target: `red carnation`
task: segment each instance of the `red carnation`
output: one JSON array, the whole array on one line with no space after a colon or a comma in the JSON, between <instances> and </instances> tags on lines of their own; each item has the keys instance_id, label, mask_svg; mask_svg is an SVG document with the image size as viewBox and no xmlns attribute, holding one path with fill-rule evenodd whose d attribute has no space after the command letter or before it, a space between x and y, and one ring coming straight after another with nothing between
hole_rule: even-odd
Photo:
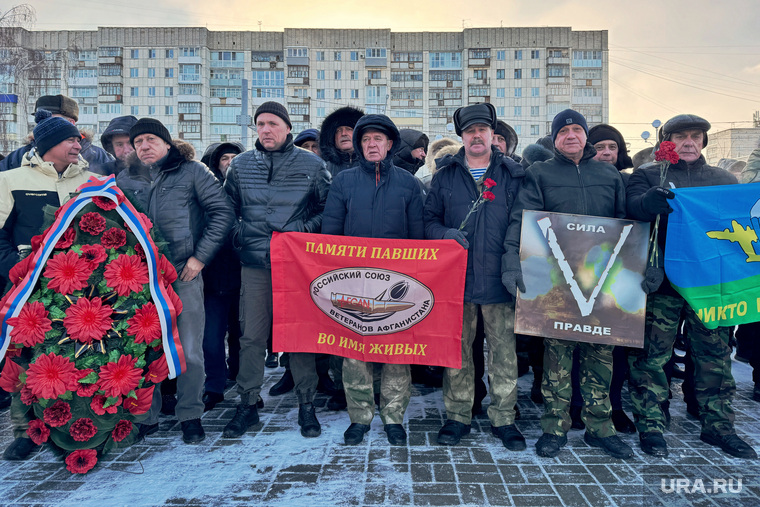
<instances>
[{"instance_id":1,"label":"red carnation","mask_svg":"<svg viewBox=\"0 0 760 507\"><path fill-rule=\"evenodd\" d=\"M105 391L107 397L124 396L137 387L139 382L142 377L142 370L134 366L138 360L130 355L122 355L116 363L110 362L100 368L100 388Z\"/></svg>"},{"instance_id":2,"label":"red carnation","mask_svg":"<svg viewBox=\"0 0 760 507\"><path fill-rule=\"evenodd\" d=\"M57 401L51 406L43 410L43 418L45 423L52 427L59 427L67 424L72 417L71 410L69 404L63 401Z\"/></svg>"},{"instance_id":3,"label":"red carnation","mask_svg":"<svg viewBox=\"0 0 760 507\"><path fill-rule=\"evenodd\" d=\"M666 161L672 164L676 164L679 160L679 156L675 150L676 147L674 142L669 141L664 141L660 144L660 148L655 152L655 161Z\"/></svg>"},{"instance_id":4,"label":"red carnation","mask_svg":"<svg viewBox=\"0 0 760 507\"><path fill-rule=\"evenodd\" d=\"M39 403L39 399L34 395L32 393L28 386L24 385L20 391L20 399L23 404L29 406L35 403Z\"/></svg>"},{"instance_id":5,"label":"red carnation","mask_svg":"<svg viewBox=\"0 0 760 507\"><path fill-rule=\"evenodd\" d=\"M99 389L99 385L97 383L89 384L81 384L80 382L77 392L77 396L84 398L89 398L93 396Z\"/></svg>"},{"instance_id":6,"label":"red carnation","mask_svg":"<svg viewBox=\"0 0 760 507\"><path fill-rule=\"evenodd\" d=\"M146 413L150 408L152 403L153 393L156 386L150 386L152 387L137 389L135 392L137 399L131 398L126 398L124 402L124 408L134 415L140 415Z\"/></svg>"},{"instance_id":7,"label":"red carnation","mask_svg":"<svg viewBox=\"0 0 760 507\"><path fill-rule=\"evenodd\" d=\"M158 268L161 273L165 286L167 286L173 283L177 280L177 274L176 270L172 264L165 255L161 255L159 260L157 264Z\"/></svg>"},{"instance_id":8,"label":"red carnation","mask_svg":"<svg viewBox=\"0 0 760 507\"><path fill-rule=\"evenodd\" d=\"M13 360L7 357L1 374L0 375L0 388L10 393L18 392L22 389L23 384L19 379L19 375L25 370Z\"/></svg>"},{"instance_id":9,"label":"red carnation","mask_svg":"<svg viewBox=\"0 0 760 507\"><path fill-rule=\"evenodd\" d=\"M67 249L73 244L76 237L76 231L70 226L59 239L55 246L56 249Z\"/></svg>"},{"instance_id":10,"label":"red carnation","mask_svg":"<svg viewBox=\"0 0 760 507\"><path fill-rule=\"evenodd\" d=\"M92 245L84 245L81 249L81 258L86 261L91 269L95 270L101 263L107 259L107 254L103 246L99 244Z\"/></svg>"},{"instance_id":11,"label":"red carnation","mask_svg":"<svg viewBox=\"0 0 760 507\"><path fill-rule=\"evenodd\" d=\"M143 306L135 310L134 316L128 320L129 327L128 333L135 336L135 343L141 343L150 344L155 340L161 338L161 327L158 313L154 304L149 302L144 304Z\"/></svg>"},{"instance_id":12,"label":"red carnation","mask_svg":"<svg viewBox=\"0 0 760 507\"><path fill-rule=\"evenodd\" d=\"M107 414L115 414L122 402L121 398L118 399L117 402L107 407L104 407L105 403L108 401L106 396L97 394L92 397L90 405L91 408L95 414L101 416Z\"/></svg>"},{"instance_id":13,"label":"red carnation","mask_svg":"<svg viewBox=\"0 0 760 507\"><path fill-rule=\"evenodd\" d=\"M106 249L115 248L120 248L126 244L126 231L113 227L104 232L101 238L101 243Z\"/></svg>"},{"instance_id":14,"label":"red carnation","mask_svg":"<svg viewBox=\"0 0 760 507\"><path fill-rule=\"evenodd\" d=\"M146 260L146 256L144 251L142 247L138 242L134 247L135 253L140 259L144 261Z\"/></svg>"},{"instance_id":15,"label":"red carnation","mask_svg":"<svg viewBox=\"0 0 760 507\"><path fill-rule=\"evenodd\" d=\"M95 340L101 340L107 331L111 328L112 322L110 317L113 311L111 306L104 305L100 298L96 298L90 299L82 297L67 309L63 323L71 339L88 344Z\"/></svg>"},{"instance_id":16,"label":"red carnation","mask_svg":"<svg viewBox=\"0 0 760 507\"><path fill-rule=\"evenodd\" d=\"M109 198L100 196L95 196L97 197L93 197L93 203L100 208L104 210L109 211L114 209L123 202L123 196L117 196L118 204Z\"/></svg>"},{"instance_id":17,"label":"red carnation","mask_svg":"<svg viewBox=\"0 0 760 507\"><path fill-rule=\"evenodd\" d=\"M26 432L34 443L37 445L41 445L47 441L50 435L50 429L46 426L44 422L38 419L34 419L28 422L28 427Z\"/></svg>"},{"instance_id":18,"label":"red carnation","mask_svg":"<svg viewBox=\"0 0 760 507\"><path fill-rule=\"evenodd\" d=\"M11 268L9 272L9 281L15 286L19 284L26 276L33 267L34 265L33 259L35 254L31 253L24 258L24 259L20 261Z\"/></svg>"},{"instance_id":19,"label":"red carnation","mask_svg":"<svg viewBox=\"0 0 760 507\"><path fill-rule=\"evenodd\" d=\"M45 332L52 330L52 323L44 306L40 301L34 302L25 304L17 316L7 320L8 324L14 327L10 333L14 342L28 347L32 347L45 341Z\"/></svg>"},{"instance_id":20,"label":"red carnation","mask_svg":"<svg viewBox=\"0 0 760 507\"><path fill-rule=\"evenodd\" d=\"M490 178L486 178L483 183L484 187L485 187L488 189L495 187L497 184L494 180Z\"/></svg>"},{"instance_id":21,"label":"red carnation","mask_svg":"<svg viewBox=\"0 0 760 507\"><path fill-rule=\"evenodd\" d=\"M143 285L149 282L147 265L136 255L121 255L108 264L105 270L104 276L107 282L107 286L116 290L118 296L126 296L133 292L139 292L143 290Z\"/></svg>"},{"instance_id":22,"label":"red carnation","mask_svg":"<svg viewBox=\"0 0 760 507\"><path fill-rule=\"evenodd\" d=\"M495 198L495 194L490 191L484 191L482 195L483 195L483 199L487 201L493 201Z\"/></svg>"},{"instance_id":23,"label":"red carnation","mask_svg":"<svg viewBox=\"0 0 760 507\"><path fill-rule=\"evenodd\" d=\"M95 212L87 212L80 218L79 225L80 229L94 236L98 235L104 231L106 227L106 218Z\"/></svg>"},{"instance_id":24,"label":"red carnation","mask_svg":"<svg viewBox=\"0 0 760 507\"><path fill-rule=\"evenodd\" d=\"M98 429L90 418L79 418L69 427L69 432L73 439L80 442L85 442L89 440L98 433Z\"/></svg>"},{"instance_id":25,"label":"red carnation","mask_svg":"<svg viewBox=\"0 0 760 507\"><path fill-rule=\"evenodd\" d=\"M69 251L64 253L59 253L48 260L46 269L43 275L50 279L48 283L47 287L65 295L77 290L81 289L87 286L87 281L93 271L85 260L81 259L77 253L73 251Z\"/></svg>"},{"instance_id":26,"label":"red carnation","mask_svg":"<svg viewBox=\"0 0 760 507\"><path fill-rule=\"evenodd\" d=\"M30 388L33 395L46 399L54 399L70 390L77 388L76 376L77 372L76 365L68 358L51 353L47 355L40 355L34 363L30 365L27 371L27 377L26 384Z\"/></svg>"},{"instance_id":27,"label":"red carnation","mask_svg":"<svg viewBox=\"0 0 760 507\"><path fill-rule=\"evenodd\" d=\"M166 291L173 306L175 310L175 313L178 317L183 310L183 305L181 300L174 290L170 285L166 287Z\"/></svg>"},{"instance_id":28,"label":"red carnation","mask_svg":"<svg viewBox=\"0 0 760 507\"><path fill-rule=\"evenodd\" d=\"M115 442L120 442L126 438L131 432L133 428L132 422L128 420L120 420L115 426L112 432L112 437Z\"/></svg>"},{"instance_id":29,"label":"red carnation","mask_svg":"<svg viewBox=\"0 0 760 507\"><path fill-rule=\"evenodd\" d=\"M151 383L157 384L161 382L167 378L169 373L168 363L167 362L165 356L161 356L150 364L148 368L148 371L145 377L146 381L153 382Z\"/></svg>"},{"instance_id":30,"label":"red carnation","mask_svg":"<svg viewBox=\"0 0 760 507\"><path fill-rule=\"evenodd\" d=\"M97 451L94 449L79 449L81 450L76 450L69 454L65 460L67 466L66 468L72 473L85 474L94 467L97 462Z\"/></svg>"}]
</instances>

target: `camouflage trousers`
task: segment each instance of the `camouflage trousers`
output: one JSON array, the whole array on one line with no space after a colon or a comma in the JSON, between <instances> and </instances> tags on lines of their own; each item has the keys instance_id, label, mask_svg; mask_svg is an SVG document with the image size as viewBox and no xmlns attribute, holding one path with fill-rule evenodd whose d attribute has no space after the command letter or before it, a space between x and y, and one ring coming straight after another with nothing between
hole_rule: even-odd
<instances>
[{"instance_id":1,"label":"camouflage trousers","mask_svg":"<svg viewBox=\"0 0 760 507\"><path fill-rule=\"evenodd\" d=\"M517 368L516 341L514 333L514 305L510 303L479 305L465 302L463 311L462 348L462 369L445 368L443 379L443 395L447 418L465 424L471 423L475 384L472 346L475 338L478 316L478 305L481 309L488 348L487 368L490 387L491 402L487 411L491 424L496 427L513 424L515 416L514 406L517 400Z\"/></svg>"},{"instance_id":2,"label":"camouflage trousers","mask_svg":"<svg viewBox=\"0 0 760 507\"><path fill-rule=\"evenodd\" d=\"M376 363L344 358L343 363L343 383L347 404L347 408L351 422L369 425L374 417L375 406L373 381ZM380 391L380 416L383 424L402 424L405 412L411 398L411 373L410 366L406 364L380 364L381 368Z\"/></svg>"},{"instance_id":3,"label":"camouflage trousers","mask_svg":"<svg viewBox=\"0 0 760 507\"><path fill-rule=\"evenodd\" d=\"M588 431L591 435L603 438L615 435L616 431L610 419L611 405L609 394L612 371L612 358L613 346L546 338L545 343L542 389L544 399L545 411L541 418L541 425L544 433L562 436L568 432L571 426L570 408L572 393L572 366L574 349L579 348L580 388L583 399L581 415Z\"/></svg>"},{"instance_id":4,"label":"camouflage trousers","mask_svg":"<svg viewBox=\"0 0 760 507\"><path fill-rule=\"evenodd\" d=\"M639 432L653 431L662 433L665 428L665 417L660 406L668 399L669 387L663 367L670 358L683 311L689 339L689 345L695 367L694 377L696 395L703 431L724 435L734 433L734 413L731 403L736 389L731 370L731 364L728 328L723 327L712 330L705 328L691 307L679 296L653 294L648 296L644 345L644 349L632 349L629 353L630 374L629 385L635 422Z\"/></svg>"}]
</instances>

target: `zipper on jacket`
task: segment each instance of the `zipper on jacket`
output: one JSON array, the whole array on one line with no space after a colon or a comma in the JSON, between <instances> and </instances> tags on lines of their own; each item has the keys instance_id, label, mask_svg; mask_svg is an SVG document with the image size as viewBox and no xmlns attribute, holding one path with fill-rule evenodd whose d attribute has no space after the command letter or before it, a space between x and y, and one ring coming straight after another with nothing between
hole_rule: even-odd
<instances>
[{"instance_id":1,"label":"zipper on jacket","mask_svg":"<svg viewBox=\"0 0 760 507\"><path fill-rule=\"evenodd\" d=\"M586 190L581 177L580 166L576 163L577 174L582 196L583 214L588 215L589 213L587 208L586 195Z\"/></svg>"},{"instance_id":2,"label":"zipper on jacket","mask_svg":"<svg viewBox=\"0 0 760 507\"><path fill-rule=\"evenodd\" d=\"M376 186L377 187L379 186L380 180L380 163L376 161L375 166Z\"/></svg>"}]
</instances>

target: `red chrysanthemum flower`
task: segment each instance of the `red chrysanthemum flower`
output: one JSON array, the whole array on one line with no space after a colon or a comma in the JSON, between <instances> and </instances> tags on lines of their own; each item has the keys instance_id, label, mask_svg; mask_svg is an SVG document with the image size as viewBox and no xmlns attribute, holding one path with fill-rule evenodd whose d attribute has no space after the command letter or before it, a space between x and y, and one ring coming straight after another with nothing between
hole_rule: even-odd
<instances>
[{"instance_id":1,"label":"red chrysanthemum flower","mask_svg":"<svg viewBox=\"0 0 760 507\"><path fill-rule=\"evenodd\" d=\"M50 435L50 429L46 426L44 422L38 419L34 419L29 421L27 430L26 431L30 438L36 445L40 445L46 442Z\"/></svg>"},{"instance_id":2,"label":"red chrysanthemum flower","mask_svg":"<svg viewBox=\"0 0 760 507\"><path fill-rule=\"evenodd\" d=\"M175 313L178 317L183 310L183 305L181 300L173 289L171 285L166 287L166 291L173 306L175 310Z\"/></svg>"},{"instance_id":3,"label":"red chrysanthemum flower","mask_svg":"<svg viewBox=\"0 0 760 507\"><path fill-rule=\"evenodd\" d=\"M69 404L63 401L59 400L51 406L43 410L43 418L45 423L52 427L59 427L67 424L72 417L70 406Z\"/></svg>"},{"instance_id":4,"label":"red chrysanthemum flower","mask_svg":"<svg viewBox=\"0 0 760 507\"><path fill-rule=\"evenodd\" d=\"M47 285L47 287L65 295L77 290L81 289L87 286L87 282L93 270L89 267L88 263L79 257L77 253L73 251L69 251L64 253L59 253L48 260L46 270L42 275L50 279Z\"/></svg>"},{"instance_id":5,"label":"red chrysanthemum flower","mask_svg":"<svg viewBox=\"0 0 760 507\"><path fill-rule=\"evenodd\" d=\"M102 245L98 244L92 245L84 245L81 249L81 258L87 262L91 269L95 270L100 264L108 258L107 254Z\"/></svg>"},{"instance_id":6,"label":"red chrysanthemum flower","mask_svg":"<svg viewBox=\"0 0 760 507\"><path fill-rule=\"evenodd\" d=\"M100 208L104 210L109 211L115 209L117 205L123 202L123 196L117 196L118 204L109 198L100 196L95 196L97 197L93 197L93 203Z\"/></svg>"},{"instance_id":7,"label":"red chrysanthemum flower","mask_svg":"<svg viewBox=\"0 0 760 507\"><path fill-rule=\"evenodd\" d=\"M10 269L9 274L9 281L15 286L19 284L26 276L31 270L34 266L33 258L35 254L31 253L22 260L17 263L14 267Z\"/></svg>"},{"instance_id":8,"label":"red chrysanthemum flower","mask_svg":"<svg viewBox=\"0 0 760 507\"><path fill-rule=\"evenodd\" d=\"M128 420L120 420L115 426L112 432L112 437L115 442L120 442L126 438L131 432L133 428L132 422Z\"/></svg>"},{"instance_id":9,"label":"red chrysanthemum flower","mask_svg":"<svg viewBox=\"0 0 760 507\"><path fill-rule=\"evenodd\" d=\"M157 264L159 270L162 276L165 287L173 283L177 280L177 274L176 270L172 264L165 255L161 255Z\"/></svg>"},{"instance_id":10,"label":"red chrysanthemum flower","mask_svg":"<svg viewBox=\"0 0 760 507\"><path fill-rule=\"evenodd\" d=\"M100 298L96 298L90 299L81 297L72 305L66 310L66 314L63 323L71 339L88 344L95 340L101 340L107 331L111 328L112 322L110 317L113 311L110 305L104 305Z\"/></svg>"},{"instance_id":11,"label":"red chrysanthemum flower","mask_svg":"<svg viewBox=\"0 0 760 507\"><path fill-rule=\"evenodd\" d=\"M84 442L89 440L97 434L98 429L90 418L79 418L70 426L69 431L70 434L75 441Z\"/></svg>"},{"instance_id":12,"label":"red chrysanthemum flower","mask_svg":"<svg viewBox=\"0 0 760 507\"><path fill-rule=\"evenodd\" d=\"M120 255L109 263L105 270L104 276L107 282L107 286L114 289L119 296L126 296L133 292L139 292L143 290L143 285L149 281L147 264L143 263L139 256L133 255Z\"/></svg>"},{"instance_id":13,"label":"red chrysanthemum flower","mask_svg":"<svg viewBox=\"0 0 760 507\"><path fill-rule=\"evenodd\" d=\"M20 399L23 404L29 406L40 401L37 396L33 395L31 390L28 386L24 385L20 391Z\"/></svg>"},{"instance_id":14,"label":"red chrysanthemum flower","mask_svg":"<svg viewBox=\"0 0 760 507\"><path fill-rule=\"evenodd\" d=\"M126 395L131 391L137 388L139 382L142 377L142 369L134 367L138 359L128 355L122 355L116 363L110 362L100 368L100 388L105 391L107 397L123 396Z\"/></svg>"},{"instance_id":15,"label":"red chrysanthemum flower","mask_svg":"<svg viewBox=\"0 0 760 507\"><path fill-rule=\"evenodd\" d=\"M81 230L94 236L98 235L104 231L106 227L106 218L95 212L88 212L82 216L79 222L79 226Z\"/></svg>"},{"instance_id":16,"label":"red chrysanthemum flower","mask_svg":"<svg viewBox=\"0 0 760 507\"><path fill-rule=\"evenodd\" d=\"M52 323L44 306L40 301L25 304L17 316L6 321L14 328L10 332L13 342L23 345L27 347L31 347L44 342L46 332L52 330Z\"/></svg>"},{"instance_id":17,"label":"red chrysanthemum flower","mask_svg":"<svg viewBox=\"0 0 760 507\"><path fill-rule=\"evenodd\" d=\"M495 198L495 194L492 192L488 191L484 191L483 194L483 198L487 201L493 201Z\"/></svg>"},{"instance_id":18,"label":"red chrysanthemum flower","mask_svg":"<svg viewBox=\"0 0 760 507\"><path fill-rule=\"evenodd\" d=\"M31 389L32 394L40 398L49 399L54 399L70 390L77 388L76 375L78 370L74 364L69 358L50 353L46 355L40 355L35 362L30 365L27 371L27 377L26 384Z\"/></svg>"},{"instance_id":19,"label":"red chrysanthemum flower","mask_svg":"<svg viewBox=\"0 0 760 507\"><path fill-rule=\"evenodd\" d=\"M483 185L488 189L490 189L496 186L497 186L497 184L494 180L490 178L486 178L484 181Z\"/></svg>"},{"instance_id":20,"label":"red chrysanthemum flower","mask_svg":"<svg viewBox=\"0 0 760 507\"><path fill-rule=\"evenodd\" d=\"M97 463L97 451L94 449L81 449L74 451L66 457L65 461L67 466L66 468L72 473L84 474L91 470Z\"/></svg>"},{"instance_id":21,"label":"red chrysanthemum flower","mask_svg":"<svg viewBox=\"0 0 760 507\"><path fill-rule=\"evenodd\" d=\"M101 238L101 243L106 249L115 248L120 248L126 244L126 232L125 230L113 227L104 232Z\"/></svg>"},{"instance_id":22,"label":"red chrysanthemum flower","mask_svg":"<svg viewBox=\"0 0 760 507\"><path fill-rule=\"evenodd\" d=\"M149 302L144 304L143 306L135 310L134 316L128 320L128 333L135 336L135 343L142 343L149 344L161 337L161 327L158 313L154 304Z\"/></svg>"},{"instance_id":23,"label":"red chrysanthemum flower","mask_svg":"<svg viewBox=\"0 0 760 507\"><path fill-rule=\"evenodd\" d=\"M138 399L130 398L126 398L124 402L124 408L134 415L140 415L146 413L150 408L152 403L153 393L156 386L151 386L148 388L135 389L135 393Z\"/></svg>"},{"instance_id":24,"label":"red chrysanthemum flower","mask_svg":"<svg viewBox=\"0 0 760 507\"><path fill-rule=\"evenodd\" d=\"M148 371L145 377L147 381L156 384L160 383L168 377L169 371L168 364L166 360L165 355L157 359L150 364L148 368Z\"/></svg>"},{"instance_id":25,"label":"red chrysanthemum flower","mask_svg":"<svg viewBox=\"0 0 760 507\"><path fill-rule=\"evenodd\" d=\"M70 226L59 239L55 246L56 249L67 249L73 244L76 237L76 231Z\"/></svg>"},{"instance_id":26,"label":"red chrysanthemum flower","mask_svg":"<svg viewBox=\"0 0 760 507\"><path fill-rule=\"evenodd\" d=\"M18 392L22 389L23 384L19 379L20 374L25 371L24 369L9 357L6 357L5 363L1 374L0 375L0 388L10 393Z\"/></svg>"},{"instance_id":27,"label":"red chrysanthemum flower","mask_svg":"<svg viewBox=\"0 0 760 507\"><path fill-rule=\"evenodd\" d=\"M96 414L101 416L107 414L116 414L119 404L120 406L122 401L120 397L116 402L108 407L104 407L105 403L108 401L106 395L95 394L92 398L90 405L91 408Z\"/></svg>"}]
</instances>

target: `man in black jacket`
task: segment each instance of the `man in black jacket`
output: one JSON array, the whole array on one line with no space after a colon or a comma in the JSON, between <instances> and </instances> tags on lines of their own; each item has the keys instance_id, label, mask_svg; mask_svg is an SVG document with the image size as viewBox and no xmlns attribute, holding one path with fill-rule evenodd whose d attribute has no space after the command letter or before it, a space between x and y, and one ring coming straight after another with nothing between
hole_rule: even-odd
<instances>
[{"instance_id":1,"label":"man in black jacket","mask_svg":"<svg viewBox=\"0 0 760 507\"><path fill-rule=\"evenodd\" d=\"M294 147L289 116L284 106L275 102L267 102L258 107L254 116L258 137L254 149L241 154L234 158L228 170L225 186L239 220L233 231L233 245L238 249L242 266L242 301L240 318L243 326L240 342L240 368L237 379L240 402L233 418L226 426L223 433L224 438L238 438L259 421L256 403L263 381L265 353L272 322L272 288L270 254L270 242L273 231L320 232L324 206L331 181L324 162L316 154ZM293 353L289 358L299 404L298 420L303 437L315 437L321 435L321 427L316 417L313 402L318 380L315 364L315 354Z\"/></svg>"},{"instance_id":2,"label":"man in black jacket","mask_svg":"<svg viewBox=\"0 0 760 507\"><path fill-rule=\"evenodd\" d=\"M182 303L183 309L177 320L178 330L186 361L186 369L177 379L177 403L175 411L181 426L184 442L190 444L200 443L206 437L200 419L205 409L202 400L205 379L203 349L203 333L205 321L201 270L210 263L223 243L235 218L221 184L204 165L193 159L194 151L188 144L182 152L175 146L166 127L158 120L143 117L130 130L130 140L141 163L145 165L151 178L147 195L147 213L168 243L170 258L180 276L172 285ZM161 399L160 389L156 389L151 410L140 431L141 437L157 430ZM124 171L119 176L126 175Z\"/></svg>"},{"instance_id":3,"label":"man in black jacket","mask_svg":"<svg viewBox=\"0 0 760 507\"><path fill-rule=\"evenodd\" d=\"M447 420L438 434L438 444L455 446L462 437L470 433L474 392L474 380L472 346L476 331L479 308L482 312L486 337L489 347L488 373L491 389L491 402L488 412L493 434L500 439L507 449L517 451L526 449L525 439L514 424L516 399L517 365L514 325L514 300L502 285L500 277L504 249L503 240L507 229L509 214L524 173L523 167L492 146L492 137L497 121L495 107L484 103L459 108L454 115L456 133L461 136L464 145L456 155L444 157L439 161L424 208L425 236L429 239L453 239L468 251L462 334L462 369L446 368L444 372L443 391ZM488 187L494 199L484 203L463 223L472 205Z\"/></svg>"}]
</instances>

